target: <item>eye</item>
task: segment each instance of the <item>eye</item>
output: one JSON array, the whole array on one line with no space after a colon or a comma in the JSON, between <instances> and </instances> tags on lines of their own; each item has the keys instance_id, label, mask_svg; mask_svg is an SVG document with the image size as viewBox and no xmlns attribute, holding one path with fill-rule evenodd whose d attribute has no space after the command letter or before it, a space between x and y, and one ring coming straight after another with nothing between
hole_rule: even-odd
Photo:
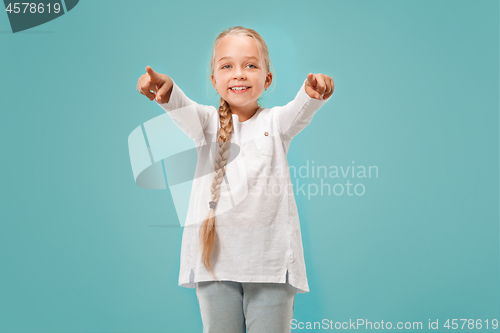
<instances>
[{"instance_id":1,"label":"eye","mask_svg":"<svg viewBox=\"0 0 500 333\"><path fill-rule=\"evenodd\" d=\"M256 66L252 64L248 64L248 66L253 66L254 68L258 68Z\"/></svg>"},{"instance_id":2,"label":"eye","mask_svg":"<svg viewBox=\"0 0 500 333\"><path fill-rule=\"evenodd\" d=\"M230 65L225 64L227 65L224 65L220 68L222 69L227 68L225 67Z\"/></svg>"}]
</instances>

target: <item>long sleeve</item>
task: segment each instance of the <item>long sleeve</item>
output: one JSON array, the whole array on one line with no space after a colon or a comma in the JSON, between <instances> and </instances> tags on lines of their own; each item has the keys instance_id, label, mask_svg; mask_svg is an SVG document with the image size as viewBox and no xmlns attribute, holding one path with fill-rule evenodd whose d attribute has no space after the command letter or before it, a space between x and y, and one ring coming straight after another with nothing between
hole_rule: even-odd
<instances>
[{"instance_id":1,"label":"long sleeve","mask_svg":"<svg viewBox=\"0 0 500 333\"><path fill-rule=\"evenodd\" d=\"M198 104L187 97L173 80L173 85L171 95L168 103L156 103L159 105L165 110L177 126L195 142L203 136L203 131L209 122L211 111L210 106L202 105Z\"/></svg>"},{"instance_id":2,"label":"long sleeve","mask_svg":"<svg viewBox=\"0 0 500 333\"><path fill-rule=\"evenodd\" d=\"M305 80L295 98L290 102L284 106L280 107L276 107L273 111L273 115L279 131L282 137L286 140L290 141L310 123L315 113L320 109L323 104L329 100L320 100L312 98L305 91Z\"/></svg>"},{"instance_id":3,"label":"long sleeve","mask_svg":"<svg viewBox=\"0 0 500 333\"><path fill-rule=\"evenodd\" d=\"M220 197L216 209L218 248L214 273L221 280L250 283L289 283L299 293L309 292L299 217L288 167L287 154L291 139L310 123L314 114L327 101L313 99L306 94L304 82L294 100L284 106L259 109L251 118L239 123L237 115L233 114L233 130L224 180L220 185ZM213 179L216 147L210 144L210 149L198 149L198 160L189 202L189 207L183 232L179 278L179 286L195 288L198 281L214 281L214 278L202 263L200 253L199 230L209 209L210 189ZM206 124L207 109L199 108L185 110L194 105L174 86L171 103L163 106L184 131L195 137L202 127L208 139L216 138L219 116L215 107L209 106L210 116ZM175 114L177 106L181 112Z\"/></svg>"}]
</instances>

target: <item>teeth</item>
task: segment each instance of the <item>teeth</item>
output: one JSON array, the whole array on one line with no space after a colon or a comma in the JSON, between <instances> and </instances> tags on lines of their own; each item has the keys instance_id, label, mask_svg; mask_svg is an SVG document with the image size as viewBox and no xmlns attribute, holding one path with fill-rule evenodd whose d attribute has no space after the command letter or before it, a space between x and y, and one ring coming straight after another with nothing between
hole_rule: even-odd
<instances>
[{"instance_id":1,"label":"teeth","mask_svg":"<svg viewBox=\"0 0 500 333\"><path fill-rule=\"evenodd\" d=\"M234 87L230 89L235 90L243 90L249 87Z\"/></svg>"}]
</instances>

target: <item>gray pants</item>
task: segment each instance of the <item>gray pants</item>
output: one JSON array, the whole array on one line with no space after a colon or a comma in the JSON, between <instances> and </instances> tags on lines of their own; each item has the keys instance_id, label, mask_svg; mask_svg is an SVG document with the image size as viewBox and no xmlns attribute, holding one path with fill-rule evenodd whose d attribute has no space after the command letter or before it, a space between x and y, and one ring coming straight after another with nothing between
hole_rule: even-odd
<instances>
[{"instance_id":1,"label":"gray pants","mask_svg":"<svg viewBox=\"0 0 500 333\"><path fill-rule=\"evenodd\" d=\"M287 283L242 283L231 281L205 281L196 283L196 293L200 308L203 325L203 333L245 333L247 328L248 333L291 333L291 321L293 317L294 303L296 288Z\"/></svg>"}]
</instances>

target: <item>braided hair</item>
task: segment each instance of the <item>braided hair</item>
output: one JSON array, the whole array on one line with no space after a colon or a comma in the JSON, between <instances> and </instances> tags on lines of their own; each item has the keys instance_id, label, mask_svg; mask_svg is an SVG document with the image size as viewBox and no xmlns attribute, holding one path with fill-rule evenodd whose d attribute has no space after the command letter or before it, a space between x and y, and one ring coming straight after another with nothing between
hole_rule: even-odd
<instances>
[{"instance_id":1,"label":"braided hair","mask_svg":"<svg viewBox=\"0 0 500 333\"><path fill-rule=\"evenodd\" d=\"M232 112L228 103L221 97L218 111L220 120L220 128L218 132L217 145L217 152L215 157L214 172L215 172L210 189L211 191L211 201L209 201L209 210L200 228L199 232L200 248L202 252L202 264L209 270L213 277L217 279L213 271L213 267L211 257L213 253L217 236L215 225L215 211L220 195L220 185L224 177L226 168L227 158L229 154L230 141L233 131L233 127ZM259 45L265 67L269 73L270 63L269 52L266 44L262 37L255 30L239 26L235 26L227 29L220 33L214 42L210 67L211 74L214 74L215 52L216 48L221 39L228 35L240 35L254 38Z\"/></svg>"}]
</instances>

